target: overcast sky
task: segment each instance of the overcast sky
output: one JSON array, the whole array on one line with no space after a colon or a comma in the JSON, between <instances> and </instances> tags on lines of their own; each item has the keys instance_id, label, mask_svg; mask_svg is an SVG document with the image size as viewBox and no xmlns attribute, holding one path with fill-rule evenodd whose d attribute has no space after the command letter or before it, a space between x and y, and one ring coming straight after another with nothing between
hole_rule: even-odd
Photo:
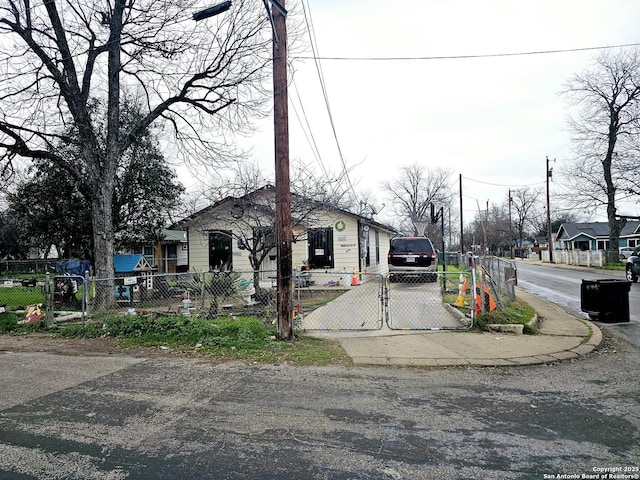
<instances>
[{"instance_id":1,"label":"overcast sky","mask_svg":"<svg viewBox=\"0 0 640 480\"><path fill-rule=\"evenodd\" d=\"M314 30L318 56L350 58L346 60L323 59L320 63L339 146L346 166L355 168L349 177L357 190L379 191L380 181L398 176L398 167L418 163L430 168L442 167L452 170L456 191L459 173L463 175L464 216L470 220L479 208L505 201L509 187L545 186L545 158L557 159L557 165L571 157L570 139L566 128L567 106L559 94L569 77L586 69L599 50L524 55L484 57L490 55L578 49L640 42L640 1L634 0L394 0L305 0L306 14ZM293 58L293 83L289 89L290 157L318 164L298 118L304 109L324 167L336 172L343 168L314 61ZM265 171L273 172L273 133L271 117L260 124L260 132L241 143L253 149L253 157ZM458 56L482 56L477 58L418 59L386 61L357 59L389 57L454 57ZM296 10L297 21L305 21L301 0L287 0L287 8ZM551 187L552 194L564 188L557 180ZM313 55L309 47L305 52L295 51L292 55Z\"/></svg>"}]
</instances>

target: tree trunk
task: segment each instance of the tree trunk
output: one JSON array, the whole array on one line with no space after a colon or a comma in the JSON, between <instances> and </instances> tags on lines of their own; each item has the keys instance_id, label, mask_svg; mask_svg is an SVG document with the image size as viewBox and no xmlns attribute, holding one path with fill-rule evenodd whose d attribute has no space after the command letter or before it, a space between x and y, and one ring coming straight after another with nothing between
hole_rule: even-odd
<instances>
[{"instance_id":1,"label":"tree trunk","mask_svg":"<svg viewBox=\"0 0 640 480\"><path fill-rule=\"evenodd\" d=\"M114 252L113 241L112 203L114 184L113 178L106 177L93 197L92 202L92 217L94 244L95 277L102 280L96 288L96 296L94 302L94 309L101 309L110 306L114 301L114 273L113 256Z\"/></svg>"},{"instance_id":2,"label":"tree trunk","mask_svg":"<svg viewBox=\"0 0 640 480\"><path fill-rule=\"evenodd\" d=\"M110 31L110 40L108 48L107 76L108 80L107 123L106 148L103 165L97 178L99 184L93 183L95 193L92 197L92 216L95 256L95 276L104 280L101 285L105 288L96 288L95 308L99 309L108 306L115 301L114 288L113 242L114 238L112 205L113 201L115 172L120 158L119 132L120 122L120 78L121 62L120 42L122 34L122 18L125 4L125 0L117 0L114 4L109 21Z\"/></svg>"},{"instance_id":3,"label":"tree trunk","mask_svg":"<svg viewBox=\"0 0 640 480\"><path fill-rule=\"evenodd\" d=\"M618 112L611 106L610 113L610 120L608 136L608 148L604 159L602 163L603 167L603 176L606 184L607 204L607 214L609 230L609 244L606 255L606 263L614 263L618 262L618 252L620 231L622 227L620 221L616 219L616 198L615 200L616 188L612 175L612 165L615 148L618 139L619 121Z\"/></svg>"}]
</instances>

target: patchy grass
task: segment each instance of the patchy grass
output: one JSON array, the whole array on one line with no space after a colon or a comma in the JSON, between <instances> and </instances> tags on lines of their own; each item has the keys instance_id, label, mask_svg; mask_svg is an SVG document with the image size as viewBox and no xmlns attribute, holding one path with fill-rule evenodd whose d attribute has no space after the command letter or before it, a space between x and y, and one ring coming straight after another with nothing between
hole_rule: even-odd
<instances>
[{"instance_id":1,"label":"patchy grass","mask_svg":"<svg viewBox=\"0 0 640 480\"><path fill-rule=\"evenodd\" d=\"M623 271L625 270L626 264L625 262L619 262L621 263L607 264L606 264L601 267L593 267L597 270L606 270Z\"/></svg>"},{"instance_id":2,"label":"patchy grass","mask_svg":"<svg viewBox=\"0 0 640 480\"><path fill-rule=\"evenodd\" d=\"M177 352L195 352L224 359L239 359L256 362L277 363L286 363L304 365L350 364L351 360L338 343L328 340L304 336L296 337L293 342L277 341L275 327L255 317L223 317L215 320L211 320L182 316L155 317L135 316L105 317L102 322L89 322L83 325L72 325L61 327L58 334L64 337L92 338L97 337L107 337L116 339L119 346L124 347L143 346L165 347Z\"/></svg>"},{"instance_id":3,"label":"patchy grass","mask_svg":"<svg viewBox=\"0 0 640 480\"><path fill-rule=\"evenodd\" d=\"M304 290L294 292L293 299L294 304L301 303L306 313L309 312L329 303L346 292L348 290L310 290L302 289Z\"/></svg>"},{"instance_id":4,"label":"patchy grass","mask_svg":"<svg viewBox=\"0 0 640 480\"><path fill-rule=\"evenodd\" d=\"M5 305L10 308L26 307L26 306L34 304L45 303L45 296L41 286L33 287L14 286L12 287L4 287L0 286L0 304Z\"/></svg>"},{"instance_id":5,"label":"patchy grass","mask_svg":"<svg viewBox=\"0 0 640 480\"><path fill-rule=\"evenodd\" d=\"M516 298L516 300L504 306L503 310L497 309L489 313L479 315L475 320L477 327L483 330L488 330L487 324L524 324L524 333L529 334L533 334L537 333L536 328L527 323L532 319L536 312L529 304L520 299Z\"/></svg>"},{"instance_id":6,"label":"patchy grass","mask_svg":"<svg viewBox=\"0 0 640 480\"><path fill-rule=\"evenodd\" d=\"M477 316L474 323L475 327L480 330L488 330L487 324L524 324L524 333L529 334L536 334L537 332L534 326L528 324L535 314L535 310L528 304L517 297L516 300L505 305L502 310L497 309L492 312ZM443 295L443 302L453 304L459 295L451 293L447 293Z\"/></svg>"}]
</instances>

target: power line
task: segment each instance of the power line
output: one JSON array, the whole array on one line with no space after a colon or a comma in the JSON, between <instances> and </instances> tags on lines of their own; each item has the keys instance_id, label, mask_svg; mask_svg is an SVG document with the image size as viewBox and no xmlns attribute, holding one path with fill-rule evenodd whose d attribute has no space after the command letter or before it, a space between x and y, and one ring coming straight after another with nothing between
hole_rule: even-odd
<instances>
[{"instance_id":1,"label":"power line","mask_svg":"<svg viewBox=\"0 0 640 480\"><path fill-rule=\"evenodd\" d=\"M463 179L487 185L501 187L509 188L510 187L524 187L535 186L545 184L545 181L527 184L500 184L483 181L463 176Z\"/></svg>"},{"instance_id":2,"label":"power line","mask_svg":"<svg viewBox=\"0 0 640 480\"><path fill-rule=\"evenodd\" d=\"M311 14L309 5L307 0L307 5L305 8L305 1L302 2L303 11L308 31L315 64L329 118L332 132L336 143L336 145L343 170L343 175L346 179L349 187L354 196L355 200L357 197L353 185L349 177L346 165L338 139L334 121L329 103L328 95L320 61L321 57L317 54L315 33L313 27L312 20L310 20ZM309 10L309 13L307 17L307 10Z\"/></svg>"},{"instance_id":3,"label":"power line","mask_svg":"<svg viewBox=\"0 0 640 480\"><path fill-rule=\"evenodd\" d=\"M633 47L640 46L640 43L624 44L566 49L544 50L538 51L503 53L468 55L419 56L393 57L339 57L335 56L331 57L309 56L296 56L291 58L302 60L311 60L358 61L420 61L443 60L475 59L480 58L493 58L552 54L578 52Z\"/></svg>"},{"instance_id":4,"label":"power line","mask_svg":"<svg viewBox=\"0 0 640 480\"><path fill-rule=\"evenodd\" d=\"M300 117L294 103L291 104L300 124L306 139L311 149L313 154L326 177L327 175L327 171L321 158L321 156L306 113L300 94L295 81L295 76L292 74L292 82L304 119L304 124Z\"/></svg>"}]
</instances>

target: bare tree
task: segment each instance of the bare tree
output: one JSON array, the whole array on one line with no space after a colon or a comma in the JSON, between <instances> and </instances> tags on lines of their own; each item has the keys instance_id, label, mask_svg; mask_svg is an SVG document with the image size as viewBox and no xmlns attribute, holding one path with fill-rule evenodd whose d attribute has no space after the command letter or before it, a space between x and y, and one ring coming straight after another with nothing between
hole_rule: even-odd
<instances>
[{"instance_id":1,"label":"bare tree","mask_svg":"<svg viewBox=\"0 0 640 480\"><path fill-rule=\"evenodd\" d=\"M75 179L91 200L96 274L105 277L113 277L113 237L112 204L115 173L121 155L141 132L155 122L165 121L182 147L179 151L188 158L200 158L210 163L227 158L225 132L246 128L248 114L260 111L262 81L270 61L271 36L263 6L256 0L238 0L231 11L210 21L196 24L189 17L200 3L195 0L117 0L58 2L51 0L35 3L28 0L0 0L0 170L9 173L17 158L48 159ZM121 103L126 92L139 96L145 112L123 135L119 129ZM80 162L71 162L55 147L62 142L73 143L82 154ZM103 120L93 116L89 105L97 98L104 107ZM96 126L103 121L106 125L106 140L102 143ZM64 135L72 125L75 136Z\"/></svg>"},{"instance_id":2,"label":"bare tree","mask_svg":"<svg viewBox=\"0 0 640 480\"><path fill-rule=\"evenodd\" d=\"M522 247L526 227L531 231L535 230L535 224L537 216L537 212L542 206L539 201L542 195L542 190L528 187L522 187L511 191L511 198L507 200L511 202L511 221L517 235L519 247Z\"/></svg>"},{"instance_id":3,"label":"bare tree","mask_svg":"<svg viewBox=\"0 0 640 480\"><path fill-rule=\"evenodd\" d=\"M471 225L471 231L466 233L474 246L483 244L482 254L490 254L499 255L510 248L510 228L507 208L505 204L488 206L488 203L485 209L478 206L478 213Z\"/></svg>"},{"instance_id":4,"label":"bare tree","mask_svg":"<svg viewBox=\"0 0 640 480\"><path fill-rule=\"evenodd\" d=\"M399 231L403 231L415 235L423 235L431 219L431 205L449 207L452 200L452 193L450 185L451 172L440 168L431 171L422 165L414 164L409 166L401 168L399 178L383 182L382 187L390 199L393 211L399 219L397 227Z\"/></svg>"},{"instance_id":5,"label":"bare tree","mask_svg":"<svg viewBox=\"0 0 640 480\"><path fill-rule=\"evenodd\" d=\"M267 256L275 254L276 245L276 216L275 191L272 182L253 164L238 162L235 168L222 175L211 178L207 190L210 194L208 198L210 204L214 205L209 215L201 216L200 220L185 220L199 222L199 226L194 230L206 230L211 221L229 226L231 234L239 249L245 251L254 273L254 282L257 297L262 299L266 292L259 291L259 271ZM335 177L318 174L309 166L299 161L293 161L292 168L295 173L293 177L291 203L293 240L298 241L306 238L308 226L317 225L321 218L321 212L328 209L341 208L346 197L345 188L340 186L339 176Z\"/></svg>"},{"instance_id":6,"label":"bare tree","mask_svg":"<svg viewBox=\"0 0 640 480\"><path fill-rule=\"evenodd\" d=\"M575 105L581 107L578 116L570 119L569 123L578 155L572 168L567 172L567 181L573 186L571 195L575 206L588 207L606 206L609 229L608 261L617 262L620 231L627 221L618 214L617 205L620 195L633 191L633 179L637 180L640 169L638 162L637 138L640 131L640 52L634 49L612 54L607 51L598 56L592 68L570 79L563 94Z\"/></svg>"}]
</instances>

